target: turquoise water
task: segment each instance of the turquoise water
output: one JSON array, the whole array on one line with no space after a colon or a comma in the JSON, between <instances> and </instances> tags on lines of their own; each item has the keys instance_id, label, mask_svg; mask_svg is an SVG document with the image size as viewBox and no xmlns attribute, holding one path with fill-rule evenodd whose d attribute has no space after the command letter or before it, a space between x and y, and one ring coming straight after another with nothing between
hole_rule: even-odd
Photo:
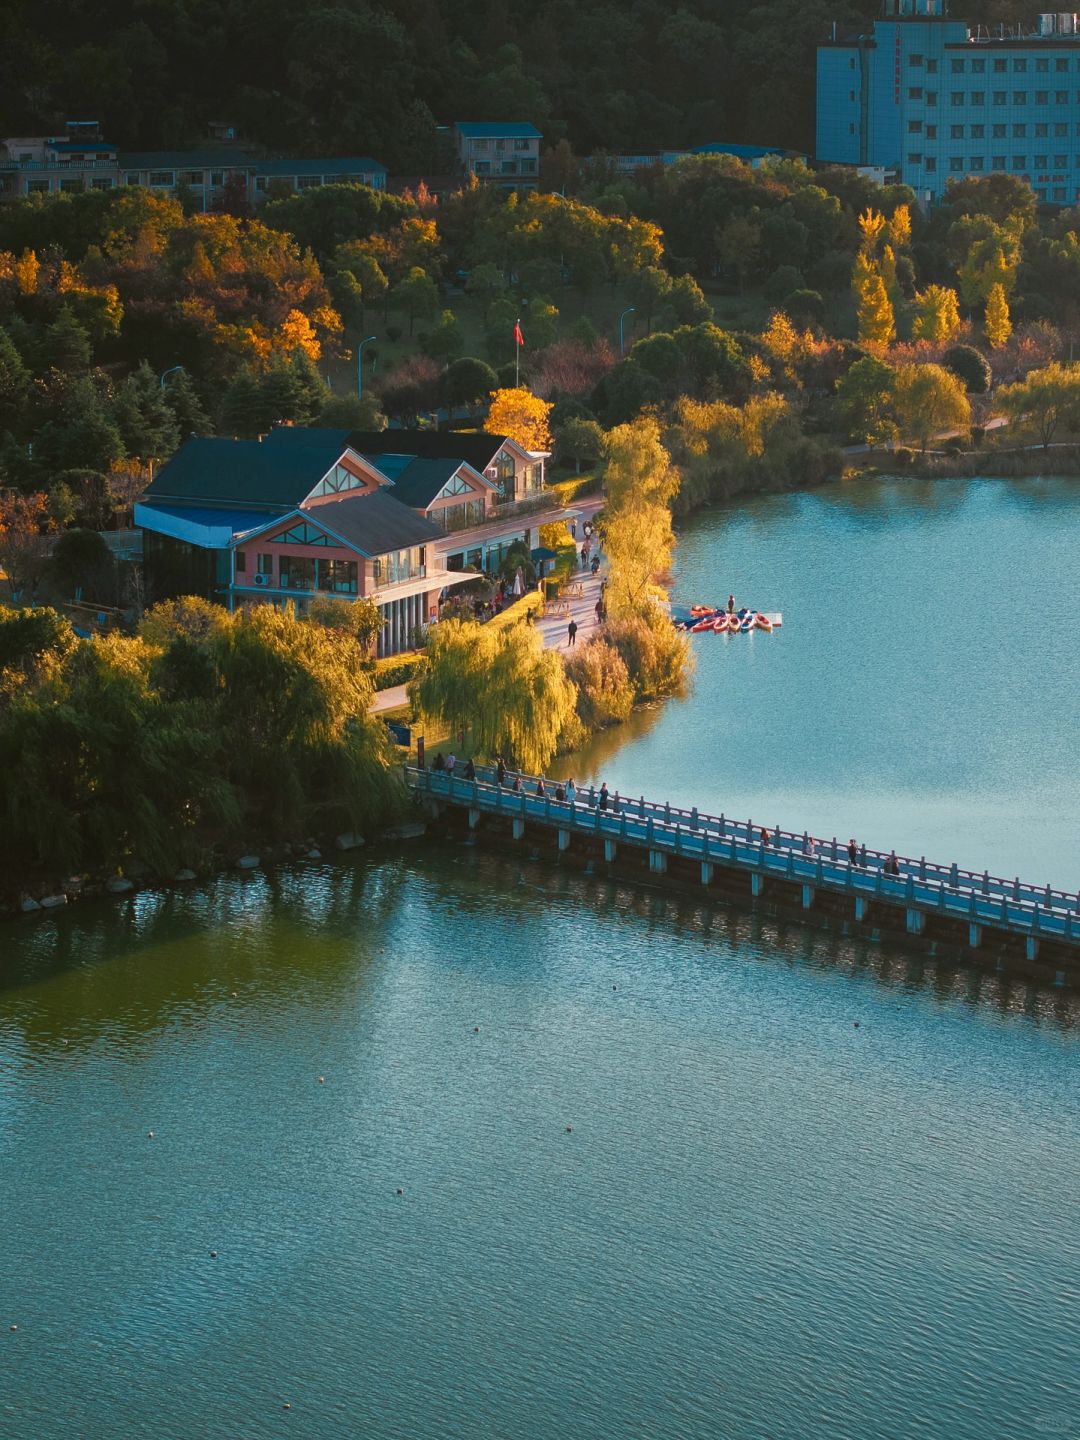
<instances>
[{"instance_id":1,"label":"turquoise water","mask_svg":"<svg viewBox=\"0 0 1080 1440\"><path fill-rule=\"evenodd\" d=\"M5 930L0 1016L0 1433L8 1440L214 1440L296 1434L307 1440L676 1436L694 1440L893 1440L1075 1434L1078 1426L1077 1000L851 943L560 873L528 862L426 844L394 858L216 883L186 896L88 908Z\"/></svg>"},{"instance_id":2,"label":"turquoise water","mask_svg":"<svg viewBox=\"0 0 1080 1440\"><path fill-rule=\"evenodd\" d=\"M680 530L675 595L680 602L725 603L730 591L754 609L783 612L784 628L771 635L692 637L699 664L689 699L639 717L629 729L610 732L565 768L620 790L823 836L855 837L869 845L1080 890L1080 647L1075 634L1080 603L1080 481L1049 479L1024 481L866 482L716 509L689 519Z\"/></svg>"},{"instance_id":3,"label":"turquoise water","mask_svg":"<svg viewBox=\"0 0 1080 1440\"><path fill-rule=\"evenodd\" d=\"M396 853L50 914L0 931L0 1440L250 1440L291 1435L310 1440L991 1440L1080 1434L1078 997L789 926L453 844L419 843ZM779 635L694 639L701 661L693 696L603 738L586 767L626 789L1005 869L1077 883L1077 503L1067 484L880 486L774 500L693 520L679 550L682 599L739 597L786 615Z\"/></svg>"}]
</instances>

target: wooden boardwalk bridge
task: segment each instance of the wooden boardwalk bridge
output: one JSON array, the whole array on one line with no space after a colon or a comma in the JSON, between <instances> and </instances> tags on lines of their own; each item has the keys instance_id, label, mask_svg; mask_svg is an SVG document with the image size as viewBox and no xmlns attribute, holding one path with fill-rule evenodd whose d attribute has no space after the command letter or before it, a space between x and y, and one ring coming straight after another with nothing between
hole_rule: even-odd
<instances>
[{"instance_id":1,"label":"wooden boardwalk bridge","mask_svg":"<svg viewBox=\"0 0 1080 1440\"><path fill-rule=\"evenodd\" d=\"M1080 977L1080 895L918 858L896 857L860 846L854 861L836 838L813 849L809 836L639 798L603 797L592 787L577 790L573 803L555 798L559 782L545 780L539 794L539 777L518 776L519 790L499 784L492 769L478 768L476 779L405 765L405 782L439 814L465 817L470 830L494 825L514 838L553 841L556 854L597 863L638 866L653 877L668 877L744 895L826 915L870 932L896 931L981 958L980 951L993 948L1000 964L1011 956L1060 985Z\"/></svg>"}]
</instances>

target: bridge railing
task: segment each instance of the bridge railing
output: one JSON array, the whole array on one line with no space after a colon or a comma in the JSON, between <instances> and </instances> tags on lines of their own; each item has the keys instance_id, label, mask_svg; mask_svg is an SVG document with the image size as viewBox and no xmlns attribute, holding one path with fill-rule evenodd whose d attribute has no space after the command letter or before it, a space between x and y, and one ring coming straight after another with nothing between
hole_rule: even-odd
<instances>
[{"instance_id":1,"label":"bridge railing","mask_svg":"<svg viewBox=\"0 0 1080 1440\"><path fill-rule=\"evenodd\" d=\"M643 845L654 842L693 859L725 861L809 884L823 884L976 921L1080 939L1080 898L1066 892L1038 887L910 857L897 857L896 874L885 868L891 855L859 846L855 862L836 839L810 850L806 837L779 827L768 829L769 844L762 842L763 829L751 820L743 821L610 793L605 806L596 787L578 788L573 802L554 798L558 782L544 781L544 794L536 794L541 778L517 773L518 790L513 790L514 776L501 786L492 767L478 767L474 782L445 771L424 770L406 765L406 783L457 802L574 829L589 829L609 839L628 839Z\"/></svg>"}]
</instances>

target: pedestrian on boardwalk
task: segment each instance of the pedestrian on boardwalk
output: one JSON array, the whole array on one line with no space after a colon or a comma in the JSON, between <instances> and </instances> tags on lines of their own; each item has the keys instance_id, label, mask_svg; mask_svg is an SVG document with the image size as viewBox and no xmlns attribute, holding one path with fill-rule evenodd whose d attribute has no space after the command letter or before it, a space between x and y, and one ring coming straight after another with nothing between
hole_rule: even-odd
<instances>
[{"instance_id":1,"label":"pedestrian on boardwalk","mask_svg":"<svg viewBox=\"0 0 1080 1440\"><path fill-rule=\"evenodd\" d=\"M591 565L591 572L593 576L597 575L600 567L600 559L599 555L595 555L592 560Z\"/></svg>"},{"instance_id":2,"label":"pedestrian on boardwalk","mask_svg":"<svg viewBox=\"0 0 1080 1440\"><path fill-rule=\"evenodd\" d=\"M555 795L556 802L565 803L567 797L565 788L561 782L556 786Z\"/></svg>"},{"instance_id":3,"label":"pedestrian on boardwalk","mask_svg":"<svg viewBox=\"0 0 1080 1440\"><path fill-rule=\"evenodd\" d=\"M537 782L535 793L537 797L544 797L546 794L545 782L541 776Z\"/></svg>"},{"instance_id":4,"label":"pedestrian on boardwalk","mask_svg":"<svg viewBox=\"0 0 1080 1440\"><path fill-rule=\"evenodd\" d=\"M507 771L505 763L500 755L496 770L497 783L501 786L505 784Z\"/></svg>"},{"instance_id":5,"label":"pedestrian on boardwalk","mask_svg":"<svg viewBox=\"0 0 1080 1440\"><path fill-rule=\"evenodd\" d=\"M573 778L570 777L566 786L566 797L568 802L572 805L575 803L577 790Z\"/></svg>"},{"instance_id":6,"label":"pedestrian on boardwalk","mask_svg":"<svg viewBox=\"0 0 1080 1440\"><path fill-rule=\"evenodd\" d=\"M589 553L588 541L582 547L580 554L580 568L583 570L587 569Z\"/></svg>"},{"instance_id":7,"label":"pedestrian on boardwalk","mask_svg":"<svg viewBox=\"0 0 1080 1440\"><path fill-rule=\"evenodd\" d=\"M576 621L571 619L568 626L568 638L567 643L568 647L572 647L576 645L576 636L578 629Z\"/></svg>"},{"instance_id":8,"label":"pedestrian on boardwalk","mask_svg":"<svg viewBox=\"0 0 1080 1440\"><path fill-rule=\"evenodd\" d=\"M451 751L446 760L446 769L448 773L452 774L456 766L456 755Z\"/></svg>"},{"instance_id":9,"label":"pedestrian on boardwalk","mask_svg":"<svg viewBox=\"0 0 1080 1440\"><path fill-rule=\"evenodd\" d=\"M863 843L860 848L859 863L862 868L866 868L867 862L867 855L865 843Z\"/></svg>"},{"instance_id":10,"label":"pedestrian on boardwalk","mask_svg":"<svg viewBox=\"0 0 1080 1440\"><path fill-rule=\"evenodd\" d=\"M602 597L598 599L594 608L598 624L602 624L604 617L604 606Z\"/></svg>"},{"instance_id":11,"label":"pedestrian on boardwalk","mask_svg":"<svg viewBox=\"0 0 1080 1440\"><path fill-rule=\"evenodd\" d=\"M761 830L761 842L762 846L767 848L770 842L770 835L767 829L763 827Z\"/></svg>"},{"instance_id":12,"label":"pedestrian on boardwalk","mask_svg":"<svg viewBox=\"0 0 1080 1440\"><path fill-rule=\"evenodd\" d=\"M848 846L848 852L849 864L854 867L858 865L858 849L854 838L850 838Z\"/></svg>"},{"instance_id":13,"label":"pedestrian on boardwalk","mask_svg":"<svg viewBox=\"0 0 1080 1440\"><path fill-rule=\"evenodd\" d=\"M432 766L433 770L438 771L444 771L446 768L446 763L441 751L438 751Z\"/></svg>"},{"instance_id":14,"label":"pedestrian on boardwalk","mask_svg":"<svg viewBox=\"0 0 1080 1440\"><path fill-rule=\"evenodd\" d=\"M733 594L729 594L728 605L728 613L730 615L735 613L735 598Z\"/></svg>"},{"instance_id":15,"label":"pedestrian on boardwalk","mask_svg":"<svg viewBox=\"0 0 1080 1440\"><path fill-rule=\"evenodd\" d=\"M522 789L520 776L515 774L511 789L516 793L521 793Z\"/></svg>"},{"instance_id":16,"label":"pedestrian on boardwalk","mask_svg":"<svg viewBox=\"0 0 1080 1440\"><path fill-rule=\"evenodd\" d=\"M890 854L885 863L884 869L886 874L896 876L900 876L900 868L898 858L894 849Z\"/></svg>"},{"instance_id":17,"label":"pedestrian on boardwalk","mask_svg":"<svg viewBox=\"0 0 1080 1440\"><path fill-rule=\"evenodd\" d=\"M608 807L608 801L609 797L606 782L603 782L599 794L599 809L606 811Z\"/></svg>"},{"instance_id":18,"label":"pedestrian on boardwalk","mask_svg":"<svg viewBox=\"0 0 1080 1440\"><path fill-rule=\"evenodd\" d=\"M464 773L464 779L471 781L475 781L476 777L476 771L474 763L471 757L466 762Z\"/></svg>"},{"instance_id":19,"label":"pedestrian on boardwalk","mask_svg":"<svg viewBox=\"0 0 1080 1440\"><path fill-rule=\"evenodd\" d=\"M804 854L809 858L814 858L817 853L816 842L812 836L807 835L804 841Z\"/></svg>"},{"instance_id":20,"label":"pedestrian on boardwalk","mask_svg":"<svg viewBox=\"0 0 1080 1440\"><path fill-rule=\"evenodd\" d=\"M613 798L612 809L614 814L620 814L620 799L619 792L616 791Z\"/></svg>"}]
</instances>

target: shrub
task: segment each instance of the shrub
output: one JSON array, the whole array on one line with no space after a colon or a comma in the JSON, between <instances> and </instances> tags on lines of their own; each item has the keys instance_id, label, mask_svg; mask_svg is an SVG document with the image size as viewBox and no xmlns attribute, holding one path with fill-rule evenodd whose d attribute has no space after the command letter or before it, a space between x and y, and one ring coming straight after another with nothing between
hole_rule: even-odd
<instances>
[{"instance_id":1,"label":"shrub","mask_svg":"<svg viewBox=\"0 0 1080 1440\"><path fill-rule=\"evenodd\" d=\"M825 315L825 305L822 295L816 290L803 288L791 292L784 301L786 312L791 320L805 323L822 323Z\"/></svg>"},{"instance_id":2,"label":"shrub","mask_svg":"<svg viewBox=\"0 0 1080 1440\"><path fill-rule=\"evenodd\" d=\"M911 465L913 457L913 452L909 449L905 447L897 447L893 452L893 459L897 467L901 468L905 468Z\"/></svg>"},{"instance_id":3,"label":"shrub","mask_svg":"<svg viewBox=\"0 0 1080 1440\"><path fill-rule=\"evenodd\" d=\"M406 683L413 678L418 668L425 659L423 652L411 655L387 657L377 663L372 674L373 683L375 691L382 691Z\"/></svg>"},{"instance_id":4,"label":"shrub","mask_svg":"<svg viewBox=\"0 0 1080 1440\"><path fill-rule=\"evenodd\" d=\"M963 382L968 393L981 394L988 390L992 381L992 372L988 360L978 349L969 345L959 345L948 348L943 357L943 364Z\"/></svg>"},{"instance_id":5,"label":"shrub","mask_svg":"<svg viewBox=\"0 0 1080 1440\"><path fill-rule=\"evenodd\" d=\"M971 427L970 437L973 448L979 448L983 444L986 433L984 426L975 425Z\"/></svg>"},{"instance_id":6,"label":"shrub","mask_svg":"<svg viewBox=\"0 0 1080 1440\"><path fill-rule=\"evenodd\" d=\"M765 299L773 304L783 303L793 292L803 290L806 286L802 274L792 265L782 265L775 270L765 283L763 290Z\"/></svg>"},{"instance_id":7,"label":"shrub","mask_svg":"<svg viewBox=\"0 0 1080 1440\"><path fill-rule=\"evenodd\" d=\"M576 712L587 731L595 731L626 720L631 712L635 697L626 663L617 649L605 639L597 638L575 651L566 660L568 674L577 688Z\"/></svg>"},{"instance_id":8,"label":"shrub","mask_svg":"<svg viewBox=\"0 0 1080 1440\"><path fill-rule=\"evenodd\" d=\"M687 637L676 630L667 615L655 607L649 607L642 612L613 620L607 625L606 638L623 659L637 698L644 699L681 693L693 662Z\"/></svg>"}]
</instances>

